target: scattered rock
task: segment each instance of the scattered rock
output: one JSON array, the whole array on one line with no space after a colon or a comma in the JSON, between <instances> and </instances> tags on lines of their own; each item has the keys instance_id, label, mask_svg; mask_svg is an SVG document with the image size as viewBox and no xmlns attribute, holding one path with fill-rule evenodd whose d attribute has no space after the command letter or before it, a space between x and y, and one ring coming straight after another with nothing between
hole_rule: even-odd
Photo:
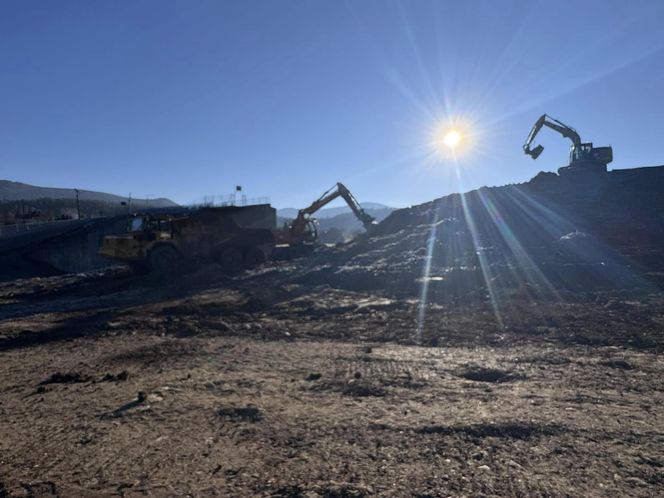
<instances>
[{"instance_id":1,"label":"scattered rock","mask_svg":"<svg viewBox=\"0 0 664 498\"><path fill-rule=\"evenodd\" d=\"M91 443L94 439L92 435L88 434L83 434L79 439L79 444L84 445Z\"/></svg>"},{"instance_id":2,"label":"scattered rock","mask_svg":"<svg viewBox=\"0 0 664 498\"><path fill-rule=\"evenodd\" d=\"M22 483L21 486L25 489L27 494L27 498L59 498L55 484L51 481L44 481L42 482L27 483ZM8 492L6 496L9 496Z\"/></svg>"},{"instance_id":3,"label":"scattered rock","mask_svg":"<svg viewBox=\"0 0 664 498\"><path fill-rule=\"evenodd\" d=\"M664 463L663 461L653 457L641 454L636 458L637 463L641 464L645 464L653 467L660 468L664 467Z\"/></svg>"},{"instance_id":4,"label":"scattered rock","mask_svg":"<svg viewBox=\"0 0 664 498\"><path fill-rule=\"evenodd\" d=\"M481 367L477 368L473 368L462 372L457 375L468 380L479 382L500 383L523 379L523 376L510 371L492 368L484 368Z\"/></svg>"},{"instance_id":5,"label":"scattered rock","mask_svg":"<svg viewBox=\"0 0 664 498\"><path fill-rule=\"evenodd\" d=\"M58 372L53 374L45 380L39 383L39 385L56 384L81 383L89 382L92 380L90 377L77 372L70 372L64 373Z\"/></svg>"},{"instance_id":6,"label":"scattered rock","mask_svg":"<svg viewBox=\"0 0 664 498\"><path fill-rule=\"evenodd\" d=\"M648 483L642 479L641 479L637 477L628 477L624 479L624 482L629 484L633 486L643 487L647 487Z\"/></svg>"},{"instance_id":7,"label":"scattered rock","mask_svg":"<svg viewBox=\"0 0 664 498\"><path fill-rule=\"evenodd\" d=\"M364 383L351 382L342 387L342 394L350 396L361 397L382 397L386 395L386 393L384 389L380 387Z\"/></svg>"},{"instance_id":8,"label":"scattered rock","mask_svg":"<svg viewBox=\"0 0 664 498\"><path fill-rule=\"evenodd\" d=\"M290 485L281 487L269 495L273 498L307 498L301 487L296 485Z\"/></svg>"},{"instance_id":9,"label":"scattered rock","mask_svg":"<svg viewBox=\"0 0 664 498\"><path fill-rule=\"evenodd\" d=\"M344 485L334 485L336 486L324 487L316 491L321 498L364 498L369 494L364 490Z\"/></svg>"},{"instance_id":10,"label":"scattered rock","mask_svg":"<svg viewBox=\"0 0 664 498\"><path fill-rule=\"evenodd\" d=\"M600 365L615 369L629 370L633 370L635 367L631 364L624 360L620 359L614 359L612 360L608 360L600 362Z\"/></svg>"},{"instance_id":11,"label":"scattered rock","mask_svg":"<svg viewBox=\"0 0 664 498\"><path fill-rule=\"evenodd\" d=\"M151 393L147 395L146 400L147 401L152 403L153 402L159 402L163 401L164 397L159 393Z\"/></svg>"},{"instance_id":12,"label":"scattered rock","mask_svg":"<svg viewBox=\"0 0 664 498\"><path fill-rule=\"evenodd\" d=\"M510 423L486 424L478 424L463 426L446 426L436 425L426 426L415 430L416 433L425 434L433 434L452 435L459 434L475 438L481 438L492 437L525 440L540 436L549 436L557 434L561 429L556 426L544 426L526 422L508 422Z\"/></svg>"},{"instance_id":13,"label":"scattered rock","mask_svg":"<svg viewBox=\"0 0 664 498\"><path fill-rule=\"evenodd\" d=\"M148 396L145 392L141 391L137 393L137 398L129 402L113 411L110 415L112 417L119 417L124 416L125 412L134 408L141 406L144 402L148 400ZM148 406L143 406L142 409L148 409Z\"/></svg>"},{"instance_id":14,"label":"scattered rock","mask_svg":"<svg viewBox=\"0 0 664 498\"><path fill-rule=\"evenodd\" d=\"M485 459L488 455L489 454L485 451L479 451L470 456L475 460L479 461Z\"/></svg>"},{"instance_id":15,"label":"scattered rock","mask_svg":"<svg viewBox=\"0 0 664 498\"><path fill-rule=\"evenodd\" d=\"M236 421L242 421L257 422L263 419L263 414L258 408L250 406L245 407L238 407L222 408L217 411L218 415Z\"/></svg>"},{"instance_id":16,"label":"scattered rock","mask_svg":"<svg viewBox=\"0 0 664 498\"><path fill-rule=\"evenodd\" d=\"M120 373L116 374L107 373L101 380L101 382L110 382L125 381L128 379L129 375L127 371L121 371Z\"/></svg>"},{"instance_id":17,"label":"scattered rock","mask_svg":"<svg viewBox=\"0 0 664 498\"><path fill-rule=\"evenodd\" d=\"M512 360L516 363L521 363L540 364L556 366L561 365L566 365L571 363L573 361L569 358L564 356L559 355L545 354L540 355L534 355L514 358L516 359Z\"/></svg>"},{"instance_id":18,"label":"scattered rock","mask_svg":"<svg viewBox=\"0 0 664 498\"><path fill-rule=\"evenodd\" d=\"M310 373L306 378L305 380L310 381L314 381L319 380L322 376L322 374L313 372L315 373Z\"/></svg>"},{"instance_id":19,"label":"scattered rock","mask_svg":"<svg viewBox=\"0 0 664 498\"><path fill-rule=\"evenodd\" d=\"M422 339L419 344L420 345L424 347L430 347L434 348L440 346L440 338L437 336L433 336Z\"/></svg>"}]
</instances>

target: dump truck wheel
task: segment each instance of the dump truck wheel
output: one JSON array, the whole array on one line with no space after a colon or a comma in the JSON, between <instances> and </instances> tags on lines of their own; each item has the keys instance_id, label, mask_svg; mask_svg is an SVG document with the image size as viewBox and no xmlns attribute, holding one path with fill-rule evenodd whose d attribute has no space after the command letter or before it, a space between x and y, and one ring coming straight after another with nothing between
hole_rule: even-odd
<instances>
[{"instance_id":1,"label":"dump truck wheel","mask_svg":"<svg viewBox=\"0 0 664 498\"><path fill-rule=\"evenodd\" d=\"M266 259L265 255L263 251L256 247L252 247L247 250L244 259L245 265L250 266L255 266L264 263Z\"/></svg>"},{"instance_id":2,"label":"dump truck wheel","mask_svg":"<svg viewBox=\"0 0 664 498\"><path fill-rule=\"evenodd\" d=\"M148 258L148 267L150 271L161 273L175 273L179 269L180 257L176 249L168 246L158 246L151 251L150 252Z\"/></svg>"},{"instance_id":3,"label":"dump truck wheel","mask_svg":"<svg viewBox=\"0 0 664 498\"><path fill-rule=\"evenodd\" d=\"M236 272L242 270L243 264L243 257L241 252L239 249L232 247L225 249L221 251L219 258L219 262L221 266L225 271L232 272Z\"/></svg>"},{"instance_id":4,"label":"dump truck wheel","mask_svg":"<svg viewBox=\"0 0 664 498\"><path fill-rule=\"evenodd\" d=\"M301 243L299 244L295 244L289 247L289 259L294 258L299 258L307 256L311 254L314 250L314 244L307 244Z\"/></svg>"},{"instance_id":5,"label":"dump truck wheel","mask_svg":"<svg viewBox=\"0 0 664 498\"><path fill-rule=\"evenodd\" d=\"M149 272L149 269L144 261L139 261L141 262L132 262L128 264L134 273L139 275L144 274Z\"/></svg>"}]
</instances>

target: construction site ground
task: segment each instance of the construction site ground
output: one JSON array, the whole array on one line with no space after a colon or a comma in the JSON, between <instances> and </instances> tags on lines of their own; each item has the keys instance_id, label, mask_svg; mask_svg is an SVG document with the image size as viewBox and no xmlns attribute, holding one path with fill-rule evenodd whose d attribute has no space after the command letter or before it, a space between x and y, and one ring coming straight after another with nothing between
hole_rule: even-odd
<instances>
[{"instance_id":1,"label":"construction site ground","mask_svg":"<svg viewBox=\"0 0 664 498\"><path fill-rule=\"evenodd\" d=\"M286 283L273 269L262 269L232 278L207 267L176 279L160 280L116 270L89 274L14 281L0 285L0 496L127 496L338 497L392 496L453 497L663 496L664 490L664 333L664 299L657 293L635 297L619 294L568 295L556 302L511 301L509 312L494 309L489 302L458 306L434 304L421 307L417 299L396 299L382 292L362 292Z\"/></svg>"}]
</instances>

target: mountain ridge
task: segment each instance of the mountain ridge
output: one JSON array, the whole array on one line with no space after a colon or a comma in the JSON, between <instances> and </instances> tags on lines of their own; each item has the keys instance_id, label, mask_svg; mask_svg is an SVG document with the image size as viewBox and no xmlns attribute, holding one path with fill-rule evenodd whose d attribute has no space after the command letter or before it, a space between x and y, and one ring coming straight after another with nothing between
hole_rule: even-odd
<instances>
[{"instance_id":1,"label":"mountain ridge","mask_svg":"<svg viewBox=\"0 0 664 498\"><path fill-rule=\"evenodd\" d=\"M75 189L71 188L45 187L37 186L9 180L0 180L0 201L9 201L41 199L45 198L50 199L68 199L76 197ZM99 201L119 204L128 200L127 197L109 193L89 190L79 189L79 199L85 201ZM177 206L178 204L167 198L144 199L132 198L132 203L141 204L148 204L154 207L166 207Z\"/></svg>"},{"instance_id":2,"label":"mountain ridge","mask_svg":"<svg viewBox=\"0 0 664 498\"><path fill-rule=\"evenodd\" d=\"M323 208L315 213L314 217L318 219L331 218L343 214L352 212L348 206L336 206L338 207ZM363 209L368 210L394 210L399 209L388 206L381 203L371 202L362 202L360 204ZM277 210L277 215L282 218L289 218L294 219L300 210L296 208L282 208Z\"/></svg>"}]
</instances>

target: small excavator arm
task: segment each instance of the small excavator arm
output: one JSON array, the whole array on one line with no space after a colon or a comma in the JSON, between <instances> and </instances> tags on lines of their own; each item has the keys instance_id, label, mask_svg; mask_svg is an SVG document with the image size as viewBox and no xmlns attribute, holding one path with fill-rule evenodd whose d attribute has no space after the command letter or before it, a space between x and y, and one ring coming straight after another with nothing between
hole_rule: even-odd
<instances>
[{"instance_id":1,"label":"small excavator arm","mask_svg":"<svg viewBox=\"0 0 664 498\"><path fill-rule=\"evenodd\" d=\"M345 200L354 214L362 223L368 232L375 224L375 219L363 210L360 205L349 190L341 183L337 183L337 185L326 192L309 206L300 210L290 229L292 235L296 236L305 231L310 219L311 215L340 196Z\"/></svg>"},{"instance_id":2,"label":"small excavator arm","mask_svg":"<svg viewBox=\"0 0 664 498\"><path fill-rule=\"evenodd\" d=\"M341 183L337 183L337 190L355 215L362 223L364 227L367 231L370 231L376 223L375 219L370 215L364 211L359 203L348 189Z\"/></svg>"},{"instance_id":3,"label":"small excavator arm","mask_svg":"<svg viewBox=\"0 0 664 498\"><path fill-rule=\"evenodd\" d=\"M544 149L543 145L538 145L533 149L531 149L531 144L544 125L559 133L564 137L569 138L572 142L574 147L581 144L581 139L576 130L553 118L545 114L544 113L536 122L531 130L523 147L525 153L535 159L541 154Z\"/></svg>"},{"instance_id":4,"label":"small excavator arm","mask_svg":"<svg viewBox=\"0 0 664 498\"><path fill-rule=\"evenodd\" d=\"M298 218L311 215L331 202L341 195L341 193L338 188L339 183L337 186L333 187L324 193L321 197L316 200L309 206L298 211Z\"/></svg>"}]
</instances>

